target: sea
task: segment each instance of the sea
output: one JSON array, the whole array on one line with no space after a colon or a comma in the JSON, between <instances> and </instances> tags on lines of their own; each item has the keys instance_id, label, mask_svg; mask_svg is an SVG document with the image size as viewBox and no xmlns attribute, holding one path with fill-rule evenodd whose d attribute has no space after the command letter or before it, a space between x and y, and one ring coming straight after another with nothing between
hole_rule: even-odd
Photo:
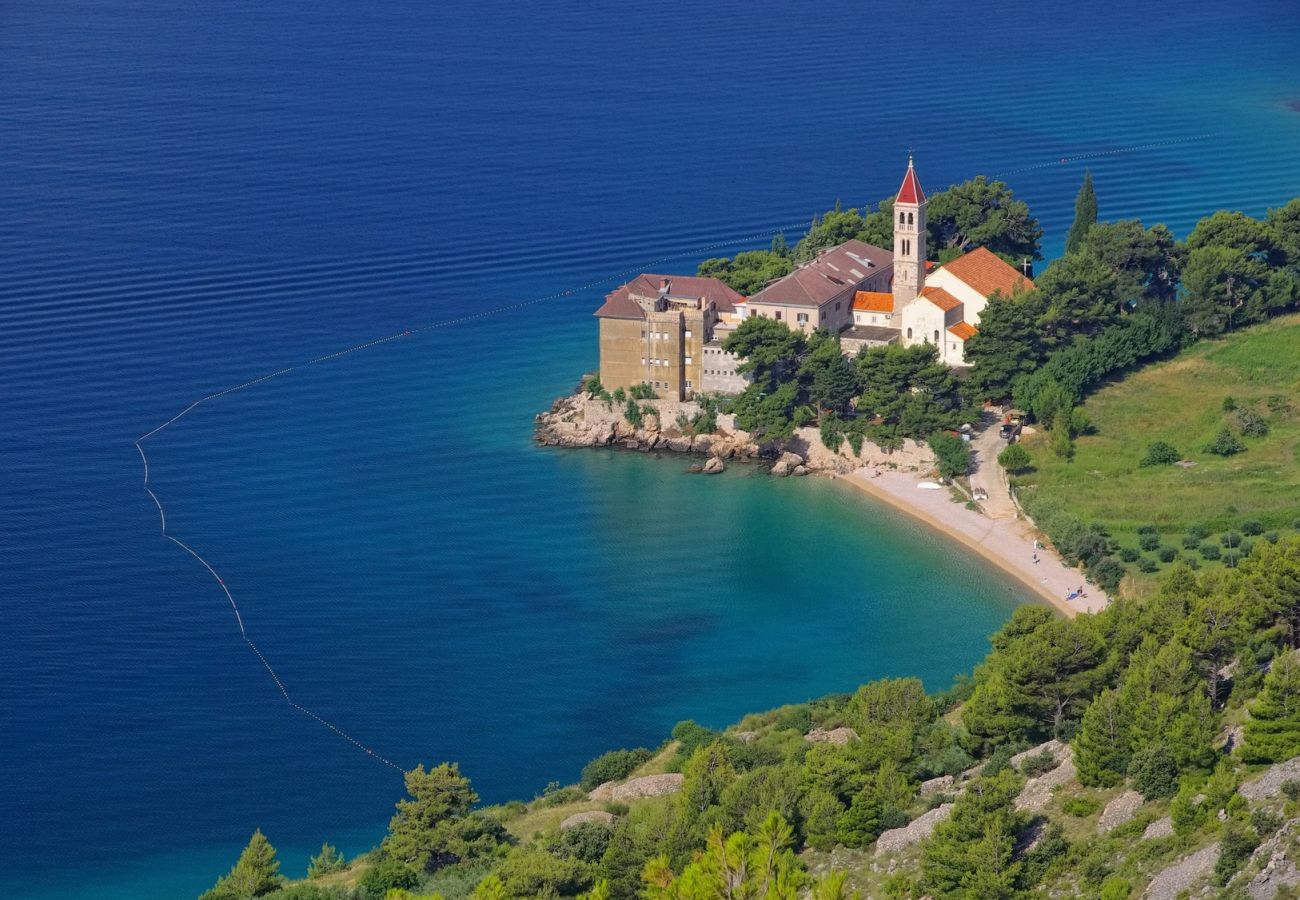
<instances>
[{"instance_id":1,"label":"sea","mask_svg":"<svg viewBox=\"0 0 1300 900\"><path fill-rule=\"evenodd\" d=\"M597 365L595 309L604 293L637 272L691 273L702 258L766 245L777 230L794 240L817 211L878 201L896 191L910 152L929 192L978 174L1003 177L1043 222L1045 258L1058 254L1085 168L1093 171L1103 219L1138 217L1182 233L1217 207L1258 214L1300 193L1300 8L1291 0L1167 4L863 2L753 3L268 0L4 0L0 15L0 791L4 897L189 898L211 885L260 827L294 876L324 840L355 855L375 845L403 789L399 769L455 759L487 803L534 796L608 748L658 744L679 719L721 728L749 712L848 690L873 677L915 675L937 690L971 667L1026 592L971 554L845 486L821 479L774 479L741 464L714 479L684 475L685 459L535 447L531 419ZM142 443L168 530L219 574L164 536L134 441L202 398L288 368L275 378L206 401ZM241 639L240 620L275 676ZM392 340L310 363L385 336Z\"/></svg>"}]
</instances>

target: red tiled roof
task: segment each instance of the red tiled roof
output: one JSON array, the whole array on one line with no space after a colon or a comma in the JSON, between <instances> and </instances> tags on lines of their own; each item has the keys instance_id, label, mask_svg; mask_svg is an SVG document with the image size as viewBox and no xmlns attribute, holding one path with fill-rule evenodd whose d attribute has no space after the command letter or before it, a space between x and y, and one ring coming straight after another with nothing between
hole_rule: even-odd
<instances>
[{"instance_id":1,"label":"red tiled roof","mask_svg":"<svg viewBox=\"0 0 1300 900\"><path fill-rule=\"evenodd\" d=\"M736 303L745 298L719 279L712 277L665 275L643 273L607 295L604 303L594 314L599 317L622 318L644 318L644 309L633 299L633 295L644 297L657 297L665 279L669 282L668 297L680 299L700 299L714 303L719 312L732 312Z\"/></svg>"},{"instance_id":2,"label":"red tiled roof","mask_svg":"<svg viewBox=\"0 0 1300 900\"><path fill-rule=\"evenodd\" d=\"M896 203L919 204L925 202L925 196L914 169L912 160L909 156L908 168L896 199Z\"/></svg>"},{"instance_id":3,"label":"red tiled roof","mask_svg":"<svg viewBox=\"0 0 1300 900\"><path fill-rule=\"evenodd\" d=\"M749 304L767 304L789 306L819 307L830 301L843 297L851 300L859 286L892 263L892 252L853 239L830 249L749 297Z\"/></svg>"},{"instance_id":4,"label":"red tiled roof","mask_svg":"<svg viewBox=\"0 0 1300 900\"><path fill-rule=\"evenodd\" d=\"M941 309L946 312L961 306L962 302L942 288L938 287L926 287L921 291L921 296L928 300Z\"/></svg>"},{"instance_id":5,"label":"red tiled roof","mask_svg":"<svg viewBox=\"0 0 1300 900\"><path fill-rule=\"evenodd\" d=\"M964 322L959 322L948 328L948 331L960 340L965 341L978 332L971 324Z\"/></svg>"},{"instance_id":6,"label":"red tiled roof","mask_svg":"<svg viewBox=\"0 0 1300 900\"><path fill-rule=\"evenodd\" d=\"M942 269L949 272L986 298L998 291L1009 298L1016 289L1033 289L1034 282L986 248L979 247L944 265Z\"/></svg>"},{"instance_id":7,"label":"red tiled roof","mask_svg":"<svg viewBox=\"0 0 1300 900\"><path fill-rule=\"evenodd\" d=\"M894 309L894 299L892 293L867 291L859 291L855 294L853 309L857 311L866 311L892 313Z\"/></svg>"}]
</instances>

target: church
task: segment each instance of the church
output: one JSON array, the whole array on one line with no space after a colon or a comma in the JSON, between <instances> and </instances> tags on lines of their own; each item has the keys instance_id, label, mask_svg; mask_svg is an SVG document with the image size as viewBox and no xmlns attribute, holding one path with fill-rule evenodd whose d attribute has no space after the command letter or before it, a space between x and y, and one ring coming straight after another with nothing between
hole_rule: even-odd
<instances>
[{"instance_id":1,"label":"church","mask_svg":"<svg viewBox=\"0 0 1300 900\"><path fill-rule=\"evenodd\" d=\"M842 345L857 347L899 343L906 347L928 342L937 348L940 360L954 367L965 366L964 343L977 332L980 315L994 292L1010 297L1014 292L1033 288L1033 281L986 248L977 248L937 268L926 260L926 198L911 158L894 204L894 244L890 290L884 291L865 289L854 292L852 325L840 333Z\"/></svg>"},{"instance_id":2,"label":"church","mask_svg":"<svg viewBox=\"0 0 1300 900\"><path fill-rule=\"evenodd\" d=\"M1014 291L1033 288L1032 280L985 248L977 248L938 267L926 259L926 198L911 158L895 202L893 252L854 239L827 250L745 298L715 277L643 274L612 291L595 314L600 322L600 378L608 391L646 383L659 393L685 400L697 393L737 393L747 385L747 377L737 372L738 359L723 349L724 340L745 318L765 316L807 333L822 329L839 334L842 350L853 356L870 346L932 344L942 362L955 367L965 366L965 342L977 333L980 314L995 291L1009 297Z\"/></svg>"}]
</instances>

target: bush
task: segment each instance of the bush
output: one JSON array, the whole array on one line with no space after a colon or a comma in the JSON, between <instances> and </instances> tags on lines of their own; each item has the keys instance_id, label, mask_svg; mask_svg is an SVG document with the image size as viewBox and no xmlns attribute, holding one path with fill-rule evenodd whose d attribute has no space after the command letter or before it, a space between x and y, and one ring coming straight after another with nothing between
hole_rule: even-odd
<instances>
[{"instance_id":1,"label":"bush","mask_svg":"<svg viewBox=\"0 0 1300 900\"><path fill-rule=\"evenodd\" d=\"M638 400L646 400L657 399L658 395L655 391L648 383L642 382L631 387L628 392L630 398Z\"/></svg>"},{"instance_id":2,"label":"bush","mask_svg":"<svg viewBox=\"0 0 1300 900\"><path fill-rule=\"evenodd\" d=\"M1277 413L1287 412L1291 409L1290 401L1283 395L1274 394L1268 396L1265 402L1270 411Z\"/></svg>"},{"instance_id":3,"label":"bush","mask_svg":"<svg viewBox=\"0 0 1300 900\"><path fill-rule=\"evenodd\" d=\"M1080 796L1069 797L1063 804L1062 808L1065 813L1073 817L1082 818L1092 815L1100 808L1100 801L1094 797Z\"/></svg>"},{"instance_id":4,"label":"bush","mask_svg":"<svg viewBox=\"0 0 1300 900\"><path fill-rule=\"evenodd\" d=\"M1140 535L1158 533L1158 527L1152 524L1146 524L1137 526L1136 533Z\"/></svg>"},{"instance_id":5,"label":"bush","mask_svg":"<svg viewBox=\"0 0 1300 900\"><path fill-rule=\"evenodd\" d=\"M1240 550L1232 549L1228 549L1223 551L1221 558L1224 565L1229 568L1235 568L1243 555Z\"/></svg>"},{"instance_id":6,"label":"bush","mask_svg":"<svg viewBox=\"0 0 1300 900\"><path fill-rule=\"evenodd\" d=\"M1120 562L1109 556L1100 556L1084 568L1088 578L1108 593L1113 593L1118 590L1121 581L1126 571L1125 567Z\"/></svg>"},{"instance_id":7,"label":"bush","mask_svg":"<svg viewBox=\"0 0 1300 900\"><path fill-rule=\"evenodd\" d=\"M1225 397L1222 403L1222 409L1225 413L1233 411L1237 409L1237 403L1234 397L1230 395Z\"/></svg>"},{"instance_id":8,"label":"bush","mask_svg":"<svg viewBox=\"0 0 1300 900\"><path fill-rule=\"evenodd\" d=\"M1157 557L1164 563L1172 563L1178 556L1177 552L1174 548L1166 546L1161 546L1156 552Z\"/></svg>"},{"instance_id":9,"label":"bush","mask_svg":"<svg viewBox=\"0 0 1300 900\"><path fill-rule=\"evenodd\" d=\"M1206 542L1200 545L1199 550L1202 557L1207 560L1218 560L1221 555L1221 551L1219 545L1210 542Z\"/></svg>"},{"instance_id":10,"label":"bush","mask_svg":"<svg viewBox=\"0 0 1300 900\"><path fill-rule=\"evenodd\" d=\"M360 895L365 900L382 900L393 889L413 889L419 882L419 873L395 859L387 857L365 870L359 881Z\"/></svg>"},{"instance_id":11,"label":"bush","mask_svg":"<svg viewBox=\"0 0 1300 900\"><path fill-rule=\"evenodd\" d=\"M1140 535L1139 544L1142 551L1154 551L1159 547L1161 542L1158 534L1147 533Z\"/></svg>"},{"instance_id":12,"label":"bush","mask_svg":"<svg viewBox=\"0 0 1300 900\"><path fill-rule=\"evenodd\" d=\"M1272 544L1276 544L1280 538L1278 531L1270 531L1264 534L1265 540Z\"/></svg>"},{"instance_id":13,"label":"bush","mask_svg":"<svg viewBox=\"0 0 1300 900\"><path fill-rule=\"evenodd\" d=\"M1224 426L1210 443L1204 448L1206 453L1227 457L1243 451L1245 447L1238 438L1234 436L1228 427Z\"/></svg>"},{"instance_id":14,"label":"bush","mask_svg":"<svg viewBox=\"0 0 1300 900\"><path fill-rule=\"evenodd\" d=\"M634 399L629 398L626 403L624 414L625 419L635 428L640 428L643 424L643 418L640 407Z\"/></svg>"},{"instance_id":15,"label":"bush","mask_svg":"<svg viewBox=\"0 0 1300 900\"><path fill-rule=\"evenodd\" d=\"M1000 465L1009 472L1018 473L1028 469L1032 462L1032 458L1026 449L1018 443L1012 443L999 454L997 458Z\"/></svg>"},{"instance_id":16,"label":"bush","mask_svg":"<svg viewBox=\"0 0 1300 900\"><path fill-rule=\"evenodd\" d=\"M612 750L602 754L589 762L582 770L579 786L588 791L605 782L626 778L633 771L652 757L652 751L646 748Z\"/></svg>"},{"instance_id":17,"label":"bush","mask_svg":"<svg viewBox=\"0 0 1300 900\"><path fill-rule=\"evenodd\" d=\"M1149 444L1146 453L1139 463L1140 467L1166 466L1178 462L1181 457L1177 450L1167 442L1161 441L1156 441Z\"/></svg>"},{"instance_id":18,"label":"bush","mask_svg":"<svg viewBox=\"0 0 1300 900\"><path fill-rule=\"evenodd\" d=\"M1266 420L1253 410L1242 409L1237 412L1237 423L1246 437L1265 437L1269 432L1269 426Z\"/></svg>"},{"instance_id":19,"label":"bush","mask_svg":"<svg viewBox=\"0 0 1300 900\"><path fill-rule=\"evenodd\" d=\"M1148 746L1137 751L1133 756L1130 763L1128 773L1133 782L1134 788L1148 800L1174 796L1178 790L1178 767L1163 746Z\"/></svg>"},{"instance_id":20,"label":"bush","mask_svg":"<svg viewBox=\"0 0 1300 900\"><path fill-rule=\"evenodd\" d=\"M1252 826L1260 838L1266 838L1276 832L1284 822L1283 818L1263 808L1252 810L1250 820Z\"/></svg>"},{"instance_id":21,"label":"bush","mask_svg":"<svg viewBox=\"0 0 1300 900\"><path fill-rule=\"evenodd\" d=\"M1250 536L1261 535L1264 531L1264 526L1259 520L1248 520L1242 523L1241 529L1244 534Z\"/></svg>"},{"instance_id":22,"label":"bush","mask_svg":"<svg viewBox=\"0 0 1300 900\"><path fill-rule=\"evenodd\" d=\"M1242 542L1242 536L1239 532L1233 531L1227 531L1220 538L1220 543L1225 547L1230 548L1239 547Z\"/></svg>"},{"instance_id":23,"label":"bush","mask_svg":"<svg viewBox=\"0 0 1300 900\"><path fill-rule=\"evenodd\" d=\"M671 733L672 738L679 742L678 758L687 759L699 748L712 743L720 737L720 733L699 724L692 720L684 720L675 725Z\"/></svg>"},{"instance_id":24,"label":"bush","mask_svg":"<svg viewBox=\"0 0 1300 900\"><path fill-rule=\"evenodd\" d=\"M1258 845L1259 839L1236 822L1230 820L1225 827L1220 842L1220 854L1214 870L1216 884L1224 887Z\"/></svg>"},{"instance_id":25,"label":"bush","mask_svg":"<svg viewBox=\"0 0 1300 900\"><path fill-rule=\"evenodd\" d=\"M1140 557L1140 553L1135 549L1131 547L1121 547L1118 551L1118 555L1123 562L1130 563L1137 562Z\"/></svg>"},{"instance_id":26,"label":"bush","mask_svg":"<svg viewBox=\"0 0 1300 900\"><path fill-rule=\"evenodd\" d=\"M1201 542L1201 537L1194 534L1186 534L1181 541L1183 547L1190 550L1198 547Z\"/></svg>"},{"instance_id":27,"label":"bush","mask_svg":"<svg viewBox=\"0 0 1300 900\"><path fill-rule=\"evenodd\" d=\"M1296 801L1300 800L1300 781L1292 779L1288 779L1281 784L1280 789L1282 794L1290 801Z\"/></svg>"},{"instance_id":28,"label":"bush","mask_svg":"<svg viewBox=\"0 0 1300 900\"><path fill-rule=\"evenodd\" d=\"M1209 534L1209 530L1207 526L1200 523L1192 523L1187 526L1186 533L1190 536L1195 537L1198 541L1206 538Z\"/></svg>"},{"instance_id":29,"label":"bush","mask_svg":"<svg viewBox=\"0 0 1300 900\"><path fill-rule=\"evenodd\" d=\"M970 465L970 452L968 444L957 435L945 432L939 432L930 436L927 442L936 455L940 475L950 479L967 473Z\"/></svg>"},{"instance_id":30,"label":"bush","mask_svg":"<svg viewBox=\"0 0 1300 900\"><path fill-rule=\"evenodd\" d=\"M1149 574L1158 571L1158 564L1152 559L1145 557L1141 557L1137 562L1138 571Z\"/></svg>"},{"instance_id":31,"label":"bush","mask_svg":"<svg viewBox=\"0 0 1300 900\"><path fill-rule=\"evenodd\" d=\"M1054 754L1047 749L1039 753L1029 756L1022 763L1020 767L1021 772L1027 777L1034 777L1045 773L1057 767L1058 763Z\"/></svg>"}]
</instances>

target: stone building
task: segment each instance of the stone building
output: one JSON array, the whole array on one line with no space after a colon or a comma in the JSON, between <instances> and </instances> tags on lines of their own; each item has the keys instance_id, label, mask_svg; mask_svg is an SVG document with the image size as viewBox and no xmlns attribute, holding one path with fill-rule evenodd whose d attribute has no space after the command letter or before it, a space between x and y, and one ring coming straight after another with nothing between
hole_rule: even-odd
<instances>
[{"instance_id":1,"label":"stone building","mask_svg":"<svg viewBox=\"0 0 1300 900\"><path fill-rule=\"evenodd\" d=\"M736 303L744 298L717 278L642 274L610 293L595 314L599 320L600 378L607 391L646 383L662 396L684 400L701 390L705 344L715 340L715 328L736 321Z\"/></svg>"},{"instance_id":2,"label":"stone building","mask_svg":"<svg viewBox=\"0 0 1300 900\"><path fill-rule=\"evenodd\" d=\"M853 304L856 291L887 289L891 282L892 262L890 252L858 240L851 240L823 252L815 259L798 267L791 273L773 282L737 306L743 317L764 316L782 321L791 328L808 333L821 329L838 332L853 324Z\"/></svg>"}]
</instances>

